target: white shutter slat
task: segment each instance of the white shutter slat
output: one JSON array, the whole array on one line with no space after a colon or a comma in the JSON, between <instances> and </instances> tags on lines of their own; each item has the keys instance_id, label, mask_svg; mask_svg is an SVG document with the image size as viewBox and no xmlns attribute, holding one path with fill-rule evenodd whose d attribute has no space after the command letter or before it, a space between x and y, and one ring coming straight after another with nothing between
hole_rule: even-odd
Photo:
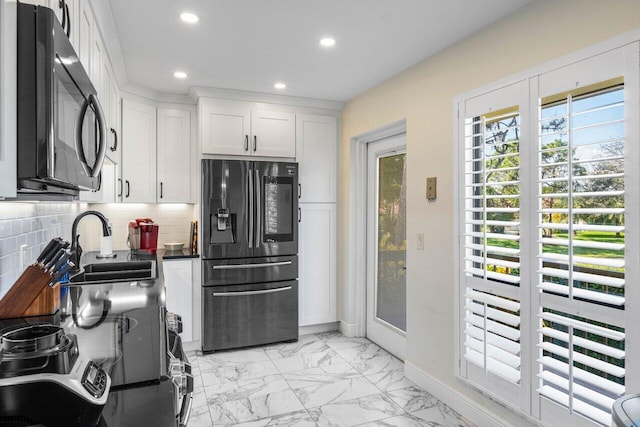
<instances>
[{"instance_id":1,"label":"white shutter slat","mask_svg":"<svg viewBox=\"0 0 640 427\"><path fill-rule=\"evenodd\" d=\"M620 332L577 320L547 312L543 312L537 316L548 321L562 324L566 326L570 326L583 331L588 332L618 341L621 341L625 339L625 333Z\"/></svg>"},{"instance_id":2,"label":"white shutter slat","mask_svg":"<svg viewBox=\"0 0 640 427\"><path fill-rule=\"evenodd\" d=\"M584 224L573 224L571 228L575 231L599 231L615 233L623 232L626 228L623 226L602 225ZM542 223L536 228L543 229L548 229L569 230L569 224L563 223Z\"/></svg>"},{"instance_id":3,"label":"white shutter slat","mask_svg":"<svg viewBox=\"0 0 640 427\"><path fill-rule=\"evenodd\" d=\"M572 211L573 215L585 215L600 214L607 215L618 214L622 214L625 212L624 208L573 208ZM556 213L563 214L569 214L569 208L544 208L546 209L541 209L537 212L544 214Z\"/></svg>"},{"instance_id":4,"label":"white shutter slat","mask_svg":"<svg viewBox=\"0 0 640 427\"><path fill-rule=\"evenodd\" d=\"M467 267L463 272L473 275L483 277L486 272L486 278L498 281L505 282L513 284L518 284L521 282L519 277L491 271L487 271L479 268Z\"/></svg>"},{"instance_id":5,"label":"white shutter slat","mask_svg":"<svg viewBox=\"0 0 640 427\"><path fill-rule=\"evenodd\" d=\"M572 351L573 360L578 363L580 363L601 371L618 377L623 378L625 374L625 369L623 368L583 354L578 352ZM569 349L549 342L541 342L543 343L536 345L544 350L568 359L569 357Z\"/></svg>"},{"instance_id":6,"label":"white shutter slat","mask_svg":"<svg viewBox=\"0 0 640 427\"><path fill-rule=\"evenodd\" d=\"M622 396L625 392L625 386L594 374L574 366L572 370L575 379L591 384L617 397ZM569 377L569 365L561 361L548 356L544 356L537 361L546 369L551 369L555 371L560 372L565 376Z\"/></svg>"},{"instance_id":7,"label":"white shutter slat","mask_svg":"<svg viewBox=\"0 0 640 427\"><path fill-rule=\"evenodd\" d=\"M580 413L602 424L607 426L611 424L611 415L579 399L574 397L573 408L576 412ZM568 407L569 405L569 396L557 389L550 386L544 386L536 390L542 395L553 401L554 401Z\"/></svg>"},{"instance_id":8,"label":"white shutter slat","mask_svg":"<svg viewBox=\"0 0 640 427\"><path fill-rule=\"evenodd\" d=\"M624 279L595 274L572 271L572 277L574 281L580 281L614 287L621 288L625 286L625 281ZM555 268L545 267L537 271L542 275L565 279L569 279L569 271Z\"/></svg>"},{"instance_id":9,"label":"white shutter slat","mask_svg":"<svg viewBox=\"0 0 640 427\"><path fill-rule=\"evenodd\" d=\"M487 360L487 369L488 371L513 383L518 383L520 380L520 371L489 357ZM484 359L483 354L479 353L474 350L467 348L464 358L478 366L484 369Z\"/></svg>"},{"instance_id":10,"label":"white shutter slat","mask_svg":"<svg viewBox=\"0 0 640 427\"><path fill-rule=\"evenodd\" d=\"M625 262L624 258L610 258L588 257L577 256L575 254L572 258L575 264L585 264L609 267L618 268L622 268L625 266ZM538 258L544 261L559 262L567 265L569 261L569 255L550 253L544 253L538 256Z\"/></svg>"},{"instance_id":11,"label":"white shutter slat","mask_svg":"<svg viewBox=\"0 0 640 427\"><path fill-rule=\"evenodd\" d=\"M509 353L503 350L493 346L487 343L487 357L493 359L513 368L516 369L520 369L520 357ZM484 342L468 336L465 342L465 346L479 353L484 354Z\"/></svg>"},{"instance_id":12,"label":"white shutter slat","mask_svg":"<svg viewBox=\"0 0 640 427\"><path fill-rule=\"evenodd\" d=\"M520 331L511 327L502 324L487 318L486 324L487 326L486 330L514 341L520 341ZM484 328L485 323L483 318L479 316L468 314L464 319L464 321L472 325L480 328Z\"/></svg>"},{"instance_id":13,"label":"white shutter slat","mask_svg":"<svg viewBox=\"0 0 640 427\"><path fill-rule=\"evenodd\" d=\"M464 296L471 299L475 300L480 301L487 304L498 307L514 312L520 311L520 304L519 302L504 298L494 295L476 291L471 289L469 289L465 292Z\"/></svg>"},{"instance_id":14,"label":"white shutter slat","mask_svg":"<svg viewBox=\"0 0 640 427\"><path fill-rule=\"evenodd\" d=\"M620 307L624 306L625 302L625 297L623 296L612 294L608 294L600 292L577 288L573 288L572 292L574 297L602 303ZM568 287L563 285L547 282L543 282L537 286L541 290L555 293L568 296L569 292Z\"/></svg>"},{"instance_id":15,"label":"white shutter slat","mask_svg":"<svg viewBox=\"0 0 640 427\"><path fill-rule=\"evenodd\" d=\"M511 314L507 312L499 310L489 307L487 307L486 310L487 317L515 327L518 327L520 324L520 316ZM485 306L481 304L471 302L464 307L468 310L483 317L484 314Z\"/></svg>"},{"instance_id":16,"label":"white shutter slat","mask_svg":"<svg viewBox=\"0 0 640 427\"><path fill-rule=\"evenodd\" d=\"M521 347L519 343L487 331L487 343L496 347L504 350L514 355L520 355ZM465 335L471 336L481 341L485 340L484 339L484 333L483 329L477 327L470 324L467 324L465 331Z\"/></svg>"},{"instance_id":17,"label":"white shutter slat","mask_svg":"<svg viewBox=\"0 0 640 427\"><path fill-rule=\"evenodd\" d=\"M625 194L625 192L621 190L617 190L615 191L589 192L574 192L570 195L575 198L578 197L609 197L620 196ZM541 199L550 198L568 198L570 194L566 193L544 193L537 196Z\"/></svg>"},{"instance_id":18,"label":"white shutter slat","mask_svg":"<svg viewBox=\"0 0 640 427\"><path fill-rule=\"evenodd\" d=\"M618 250L623 250L626 246L623 244L613 243L592 241L580 240L574 240L571 242L573 247L580 247L597 249ZM570 242L568 239L543 238L538 242L543 244L563 246L568 246Z\"/></svg>"},{"instance_id":19,"label":"white shutter slat","mask_svg":"<svg viewBox=\"0 0 640 427\"><path fill-rule=\"evenodd\" d=\"M521 263L498 259L498 258L486 257L486 265L495 265L510 268L519 268ZM464 260L479 263L485 263L485 258L477 256L469 256L464 258Z\"/></svg>"},{"instance_id":20,"label":"white shutter slat","mask_svg":"<svg viewBox=\"0 0 640 427\"><path fill-rule=\"evenodd\" d=\"M579 384L573 383L573 392L577 395L606 407L612 407L615 400L611 398ZM536 376L563 389L568 392L569 390L569 380L549 371L544 371Z\"/></svg>"},{"instance_id":21,"label":"white shutter slat","mask_svg":"<svg viewBox=\"0 0 640 427\"><path fill-rule=\"evenodd\" d=\"M573 336L573 344L606 355L619 359L625 359L625 352L622 350L577 336ZM544 327L537 330L544 335L552 338L561 340L567 343L569 342L569 334L565 332L547 327Z\"/></svg>"}]
</instances>

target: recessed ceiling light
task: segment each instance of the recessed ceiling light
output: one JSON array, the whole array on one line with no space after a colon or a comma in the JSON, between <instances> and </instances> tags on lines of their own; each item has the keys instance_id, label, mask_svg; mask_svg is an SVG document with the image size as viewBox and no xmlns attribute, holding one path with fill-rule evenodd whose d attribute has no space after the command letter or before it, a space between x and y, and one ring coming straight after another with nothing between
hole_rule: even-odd
<instances>
[{"instance_id":1,"label":"recessed ceiling light","mask_svg":"<svg viewBox=\"0 0 640 427\"><path fill-rule=\"evenodd\" d=\"M320 40L320 45L324 47L332 47L335 45L336 41L334 38L329 37L325 37Z\"/></svg>"},{"instance_id":2,"label":"recessed ceiling light","mask_svg":"<svg viewBox=\"0 0 640 427\"><path fill-rule=\"evenodd\" d=\"M180 79L186 79L187 77L187 73L182 71L178 71L174 72L174 77Z\"/></svg>"},{"instance_id":3,"label":"recessed ceiling light","mask_svg":"<svg viewBox=\"0 0 640 427\"><path fill-rule=\"evenodd\" d=\"M281 82L278 82L274 84L274 87L277 89L282 90L286 88L286 84Z\"/></svg>"},{"instance_id":4,"label":"recessed ceiling light","mask_svg":"<svg viewBox=\"0 0 640 427\"><path fill-rule=\"evenodd\" d=\"M194 24L192 23L196 23L199 21L199 17L196 15L192 13L188 12L185 12L180 14L180 16L181 20L187 23Z\"/></svg>"}]
</instances>

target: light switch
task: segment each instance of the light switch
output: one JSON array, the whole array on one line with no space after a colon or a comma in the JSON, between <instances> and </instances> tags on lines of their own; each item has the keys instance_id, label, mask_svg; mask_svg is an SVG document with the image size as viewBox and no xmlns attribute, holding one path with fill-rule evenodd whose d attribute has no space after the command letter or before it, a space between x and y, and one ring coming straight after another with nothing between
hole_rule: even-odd
<instances>
[{"instance_id":1,"label":"light switch","mask_svg":"<svg viewBox=\"0 0 640 427\"><path fill-rule=\"evenodd\" d=\"M427 200L432 201L436 199L437 195L437 178L435 177L428 177L426 180L426 196Z\"/></svg>"},{"instance_id":2,"label":"light switch","mask_svg":"<svg viewBox=\"0 0 640 427\"><path fill-rule=\"evenodd\" d=\"M422 233L417 233L416 245L416 249L419 250L424 250L424 234Z\"/></svg>"}]
</instances>

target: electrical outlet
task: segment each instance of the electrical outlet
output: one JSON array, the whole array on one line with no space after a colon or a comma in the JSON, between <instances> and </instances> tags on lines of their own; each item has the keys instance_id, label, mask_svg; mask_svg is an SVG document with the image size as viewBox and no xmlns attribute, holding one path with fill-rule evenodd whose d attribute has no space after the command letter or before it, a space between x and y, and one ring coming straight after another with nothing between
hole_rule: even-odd
<instances>
[{"instance_id":1,"label":"electrical outlet","mask_svg":"<svg viewBox=\"0 0 640 427\"><path fill-rule=\"evenodd\" d=\"M20 270L22 270L26 269L27 265L26 255L28 246L25 244L20 246L19 251L19 260Z\"/></svg>"},{"instance_id":2,"label":"electrical outlet","mask_svg":"<svg viewBox=\"0 0 640 427\"><path fill-rule=\"evenodd\" d=\"M424 233L417 233L416 245L416 249L419 250L424 250Z\"/></svg>"}]
</instances>

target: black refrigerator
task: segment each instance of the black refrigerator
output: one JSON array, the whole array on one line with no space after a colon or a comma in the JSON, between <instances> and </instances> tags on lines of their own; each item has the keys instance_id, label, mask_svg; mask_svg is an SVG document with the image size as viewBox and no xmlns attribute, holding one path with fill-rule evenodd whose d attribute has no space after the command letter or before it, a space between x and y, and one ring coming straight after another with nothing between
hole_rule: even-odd
<instances>
[{"instance_id":1,"label":"black refrigerator","mask_svg":"<svg viewBox=\"0 0 640 427\"><path fill-rule=\"evenodd\" d=\"M202 250L203 264L201 345L204 352L285 341L298 340L298 223L299 219L298 196L298 168L297 163L235 160L218 160L204 159L202 163Z\"/></svg>"}]
</instances>

